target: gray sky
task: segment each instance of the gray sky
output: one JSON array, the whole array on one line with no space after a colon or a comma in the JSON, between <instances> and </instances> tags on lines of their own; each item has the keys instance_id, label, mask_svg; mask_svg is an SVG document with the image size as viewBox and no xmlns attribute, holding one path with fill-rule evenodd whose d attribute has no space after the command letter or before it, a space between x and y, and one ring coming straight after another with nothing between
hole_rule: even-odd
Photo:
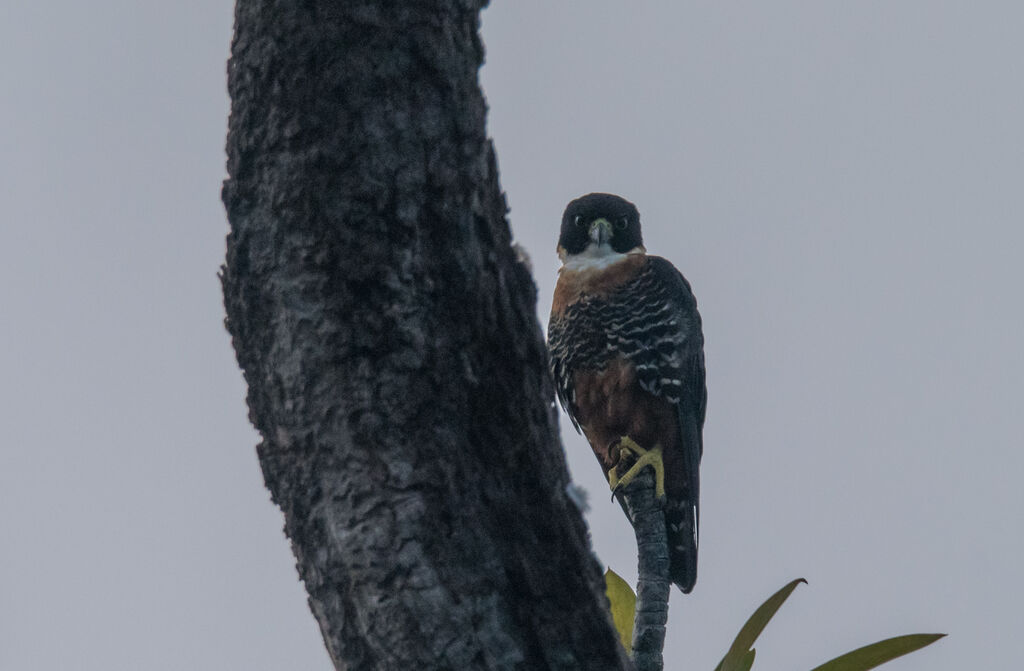
<instances>
[{"instance_id":1,"label":"gray sky","mask_svg":"<svg viewBox=\"0 0 1024 671\"><path fill-rule=\"evenodd\" d=\"M705 438L700 574L693 595L672 594L667 652L669 668L711 669L759 600L793 577L808 578L762 637L755 670L803 670L858 645L899 633L945 631L950 638L887 669L1013 668L1018 662L1023 455L1019 416L1024 368L1020 261L1024 247L1024 6L1009 2L636 2L505 0L484 14L488 61L483 76L514 233L532 255L544 319L555 277L557 224L566 201L590 190L612 190L638 203L649 250L672 259L693 284L705 322L710 400ZM219 198L227 108L224 69L232 22L229 2L58 1L0 6L0 302L7 317L0 323L0 427L0 669L330 669L258 466L240 377L225 333L217 277L226 226ZM592 493L590 521L598 557L631 580L635 575L632 535L584 441L562 423L574 478Z\"/></svg>"}]
</instances>

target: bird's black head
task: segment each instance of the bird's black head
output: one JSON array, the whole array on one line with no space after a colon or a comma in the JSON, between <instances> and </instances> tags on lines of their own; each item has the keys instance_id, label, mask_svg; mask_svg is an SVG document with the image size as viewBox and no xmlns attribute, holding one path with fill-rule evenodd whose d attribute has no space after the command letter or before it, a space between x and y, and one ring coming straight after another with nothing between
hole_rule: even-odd
<instances>
[{"instance_id":1,"label":"bird's black head","mask_svg":"<svg viewBox=\"0 0 1024 671\"><path fill-rule=\"evenodd\" d=\"M622 254L643 246L638 210L632 203L618 196L605 193L592 193L570 201L563 215L559 243L559 253L570 256L586 252L595 255L617 253Z\"/></svg>"}]
</instances>

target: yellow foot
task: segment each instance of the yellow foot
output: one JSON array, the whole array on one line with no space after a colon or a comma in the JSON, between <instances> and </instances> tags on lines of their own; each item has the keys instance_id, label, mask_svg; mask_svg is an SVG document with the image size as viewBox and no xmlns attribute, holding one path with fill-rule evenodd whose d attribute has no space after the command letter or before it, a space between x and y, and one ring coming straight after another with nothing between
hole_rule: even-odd
<instances>
[{"instance_id":1,"label":"yellow foot","mask_svg":"<svg viewBox=\"0 0 1024 671\"><path fill-rule=\"evenodd\" d=\"M657 445L648 451L641 447L628 436L624 436L616 443L619 450L619 460L609 473L609 482L613 494L633 481L644 468L649 466L653 468L655 473L655 493L659 502L665 498L664 469L661 446ZM619 465L629 462L630 458L636 460L623 475L619 476Z\"/></svg>"}]
</instances>

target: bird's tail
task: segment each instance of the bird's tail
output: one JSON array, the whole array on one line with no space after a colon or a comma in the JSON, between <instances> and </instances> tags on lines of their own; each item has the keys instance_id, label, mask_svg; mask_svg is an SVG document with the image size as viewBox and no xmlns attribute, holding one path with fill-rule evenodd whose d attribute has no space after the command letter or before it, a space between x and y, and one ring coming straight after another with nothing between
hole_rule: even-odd
<instances>
[{"instance_id":1,"label":"bird's tail","mask_svg":"<svg viewBox=\"0 0 1024 671\"><path fill-rule=\"evenodd\" d=\"M685 499L667 502L665 509L665 517L670 563L670 578L680 589L683 593L690 593L696 581L697 573L697 550L699 511L695 502Z\"/></svg>"}]
</instances>

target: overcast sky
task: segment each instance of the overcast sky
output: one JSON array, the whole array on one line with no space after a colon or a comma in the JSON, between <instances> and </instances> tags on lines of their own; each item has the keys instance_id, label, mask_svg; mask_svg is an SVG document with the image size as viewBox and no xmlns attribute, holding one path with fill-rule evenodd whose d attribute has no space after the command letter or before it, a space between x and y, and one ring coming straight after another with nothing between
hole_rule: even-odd
<instances>
[{"instance_id":1,"label":"overcast sky","mask_svg":"<svg viewBox=\"0 0 1024 671\"><path fill-rule=\"evenodd\" d=\"M1019 667L1024 450L1021 436L1024 212L1024 4L1009 2L879 1L646 2L503 0L483 14L488 61L482 75L515 237L532 255L544 323L557 268L554 250L560 213L569 199L595 189L619 193L639 205L649 251L671 258L692 283L705 323L709 395L705 444L699 581L692 596L672 593L667 649L668 669L712 669L747 615L764 597L795 576L808 578L762 636L755 670L800 671L861 644L905 632L949 632L950 638L885 668L927 671ZM230 2L53 1L0 5L0 428L0 670L329 670L329 663L256 460L240 376L224 329L218 281L227 227L219 199L227 109L224 73L231 28ZM636 574L632 534L583 439L562 425L574 479L591 492L590 523L598 556L632 581Z\"/></svg>"}]
</instances>

